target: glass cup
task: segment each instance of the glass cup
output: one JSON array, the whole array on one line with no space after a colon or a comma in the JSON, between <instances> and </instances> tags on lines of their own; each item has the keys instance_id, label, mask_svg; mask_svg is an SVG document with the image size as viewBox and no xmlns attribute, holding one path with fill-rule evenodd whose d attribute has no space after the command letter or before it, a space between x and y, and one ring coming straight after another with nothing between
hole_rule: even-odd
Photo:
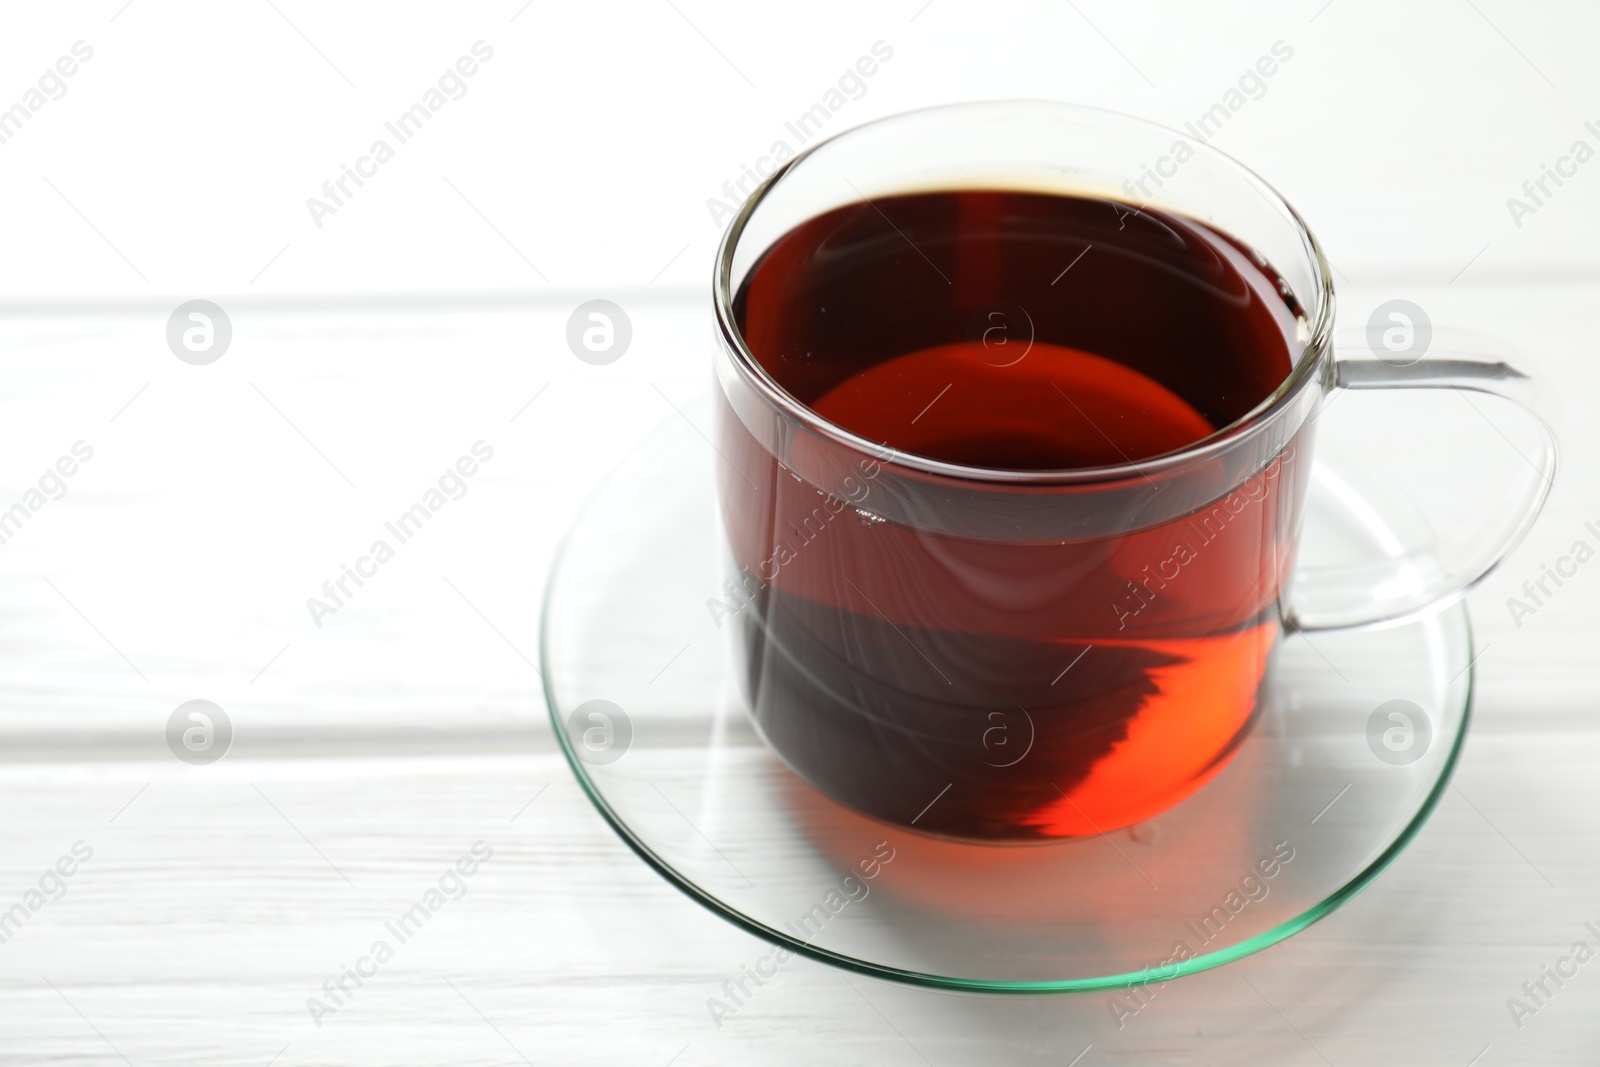
<instances>
[{"instance_id":1,"label":"glass cup","mask_svg":"<svg viewBox=\"0 0 1600 1067\"><path fill-rule=\"evenodd\" d=\"M996 102L939 107L872 122L815 145L768 178L731 222L715 266L718 486L727 562L718 623L730 631L741 698L766 742L797 774L834 799L886 822L945 837L990 842L1038 841L1098 834L1143 821L1190 796L1223 767L1252 725L1274 647L1289 632L1393 623L1452 602L1488 572L1528 530L1550 489L1555 443L1544 422L1527 475L1515 479L1464 542L1473 550L1449 561L1418 552L1296 575L1294 565L1318 411L1336 389L1455 388L1505 396L1527 406L1529 379L1500 360L1433 347L1334 354L1334 290L1329 266L1303 219L1267 184L1232 159L1176 131L1110 112L1044 102ZM1023 471L968 467L883 447L821 417L784 390L753 357L738 328L734 297L762 254L797 225L840 206L907 192L998 188L1103 199L1123 213L1153 207L1207 224L1271 263L1299 304L1296 362L1281 384L1249 413L1183 449L1146 460L1086 469Z\"/></svg>"}]
</instances>

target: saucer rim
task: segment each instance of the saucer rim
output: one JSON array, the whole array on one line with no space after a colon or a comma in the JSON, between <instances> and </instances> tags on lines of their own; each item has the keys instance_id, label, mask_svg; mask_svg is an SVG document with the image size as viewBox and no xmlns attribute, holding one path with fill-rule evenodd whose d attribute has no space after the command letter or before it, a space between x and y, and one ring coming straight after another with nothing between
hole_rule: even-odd
<instances>
[{"instance_id":1,"label":"saucer rim","mask_svg":"<svg viewBox=\"0 0 1600 1067\"><path fill-rule=\"evenodd\" d=\"M561 574L582 523L610 488L673 422L664 419L641 436L639 442L597 482L564 533L553 555L540 606L538 649L542 694L554 736L581 789L607 824L637 856L667 882L713 914L769 944L802 957L860 975L925 989L995 995L1062 995L1113 992L1201 973L1258 953L1284 941L1333 913L1371 885L1414 841L1437 808L1453 778L1470 730L1476 698L1476 659L1470 659L1459 677L1465 679L1458 729L1436 779L1408 822L1372 861L1312 907L1290 919L1241 942L1168 965L1087 978L1019 980L965 978L927 973L873 962L803 942L732 907L654 853L597 789L568 737L552 678L552 615ZM1464 598L1408 621L1459 626L1467 649L1474 647L1473 626Z\"/></svg>"}]
</instances>

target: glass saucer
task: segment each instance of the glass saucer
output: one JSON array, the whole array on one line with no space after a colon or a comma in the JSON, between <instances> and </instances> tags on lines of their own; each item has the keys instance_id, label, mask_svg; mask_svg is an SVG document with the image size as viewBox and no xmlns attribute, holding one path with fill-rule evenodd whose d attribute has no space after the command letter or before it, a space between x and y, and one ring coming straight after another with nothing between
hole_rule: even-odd
<instances>
[{"instance_id":1,"label":"glass saucer","mask_svg":"<svg viewBox=\"0 0 1600 1067\"><path fill-rule=\"evenodd\" d=\"M752 965L763 979L795 953L874 976L936 988L1025 993L1103 991L1209 969L1279 942L1328 914L1371 882L1415 836L1445 788L1465 738L1472 684L1470 623L1463 604L1392 628L1293 635L1279 642L1253 730L1230 764L1194 796L1146 823L1106 835L1025 847L956 843L881 823L839 805L797 778L759 739L734 695L723 635L707 605L722 585L712 463L721 461L691 420L673 417L606 481L569 534L552 576L543 610L542 669L554 729L580 782L602 815L646 863L713 912L780 947ZM1432 534L1387 476L1323 441L1313 470L1299 564L1302 570L1423 551Z\"/></svg>"}]
</instances>

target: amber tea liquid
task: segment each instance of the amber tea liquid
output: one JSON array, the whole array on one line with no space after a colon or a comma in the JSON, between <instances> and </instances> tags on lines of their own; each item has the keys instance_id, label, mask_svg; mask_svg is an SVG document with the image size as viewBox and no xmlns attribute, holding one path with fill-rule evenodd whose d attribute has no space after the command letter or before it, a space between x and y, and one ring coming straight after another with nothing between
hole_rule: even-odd
<instances>
[{"instance_id":1,"label":"amber tea liquid","mask_svg":"<svg viewBox=\"0 0 1600 1067\"><path fill-rule=\"evenodd\" d=\"M744 696L765 739L798 773L828 794L872 816L931 833L996 842L1082 836L1138 823L1184 799L1220 769L1246 732L1279 625L1274 606L1288 571L1306 474L1295 447L1176 520L1085 539L955 535L874 514L868 465L859 499L824 493L758 441L726 404L720 412L720 501L743 607L732 617ZM1124 466L1187 448L1249 414L1283 385L1300 353L1301 309L1270 265L1234 240L1190 218L1091 198L993 189L899 195L842 207L808 221L778 240L747 273L733 303L737 326L756 361L777 386L824 419L876 445L964 468L1032 473Z\"/></svg>"}]
</instances>

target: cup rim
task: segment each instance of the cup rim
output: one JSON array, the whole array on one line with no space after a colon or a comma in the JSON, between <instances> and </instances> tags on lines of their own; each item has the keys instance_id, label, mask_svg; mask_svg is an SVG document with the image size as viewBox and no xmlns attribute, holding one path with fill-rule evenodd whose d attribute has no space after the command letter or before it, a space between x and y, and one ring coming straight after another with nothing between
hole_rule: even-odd
<instances>
[{"instance_id":1,"label":"cup rim","mask_svg":"<svg viewBox=\"0 0 1600 1067\"><path fill-rule=\"evenodd\" d=\"M878 461L936 476L974 482L1025 484L1066 484L1110 481L1168 471L1211 458L1267 424L1288 407L1329 362L1334 314L1334 291L1331 268L1310 226L1274 186L1235 158L1179 130L1123 112L1039 98L1015 98L929 106L875 119L820 140L781 165L757 187L731 220L720 241L714 262L713 293L718 329L739 373L767 400L801 424L844 447L873 456ZM749 219L783 178L820 148L880 126L919 117L1020 107L1039 107L1131 123L1178 137L1235 172L1295 228L1314 274L1317 308L1304 355L1272 393L1241 417L1185 447L1132 463L1040 471L977 467L942 461L885 445L859 435L821 416L784 389L750 352L733 318L732 260ZM1097 190L1095 196L1145 208L1107 192Z\"/></svg>"}]
</instances>

